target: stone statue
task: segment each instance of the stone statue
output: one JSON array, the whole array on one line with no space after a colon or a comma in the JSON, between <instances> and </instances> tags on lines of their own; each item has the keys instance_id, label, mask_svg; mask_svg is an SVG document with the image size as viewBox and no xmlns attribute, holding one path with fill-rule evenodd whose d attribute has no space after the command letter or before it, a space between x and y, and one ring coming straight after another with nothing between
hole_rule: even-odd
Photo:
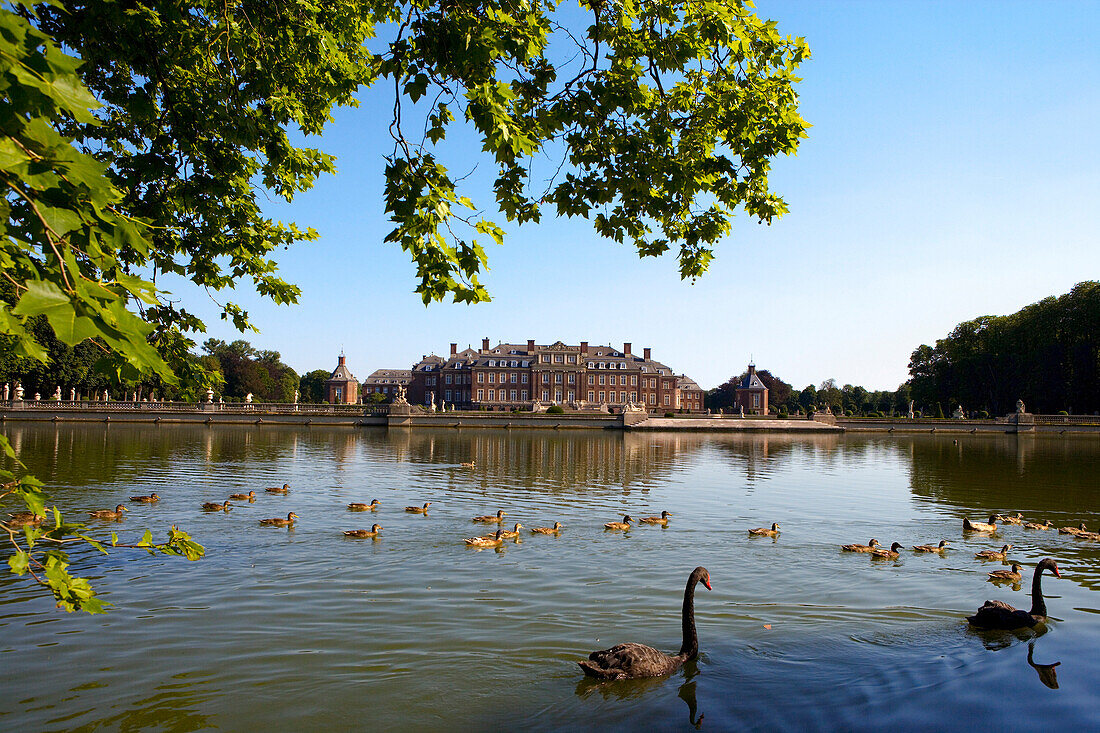
<instances>
[{"instance_id":1,"label":"stone statue","mask_svg":"<svg viewBox=\"0 0 1100 733\"><path fill-rule=\"evenodd\" d=\"M293 402L294 404L298 404L299 398L299 391L296 389L294 392L293 398Z\"/></svg>"},{"instance_id":2,"label":"stone statue","mask_svg":"<svg viewBox=\"0 0 1100 733\"><path fill-rule=\"evenodd\" d=\"M403 385L398 385L395 392L395 396L392 401L393 405L401 406L408 405L406 396L407 392Z\"/></svg>"},{"instance_id":3,"label":"stone statue","mask_svg":"<svg viewBox=\"0 0 1100 733\"><path fill-rule=\"evenodd\" d=\"M222 405L224 405L224 396L219 396L218 403Z\"/></svg>"},{"instance_id":4,"label":"stone statue","mask_svg":"<svg viewBox=\"0 0 1100 733\"><path fill-rule=\"evenodd\" d=\"M36 392L34 396L34 401L36 401L36 402L41 400L41 396L39 392Z\"/></svg>"},{"instance_id":5,"label":"stone statue","mask_svg":"<svg viewBox=\"0 0 1100 733\"><path fill-rule=\"evenodd\" d=\"M24 397L24 389L20 382L16 382L15 391L15 400L22 401Z\"/></svg>"},{"instance_id":6,"label":"stone statue","mask_svg":"<svg viewBox=\"0 0 1100 733\"><path fill-rule=\"evenodd\" d=\"M102 397L103 401L105 402L109 401L109 394L106 388L103 392Z\"/></svg>"},{"instance_id":7,"label":"stone statue","mask_svg":"<svg viewBox=\"0 0 1100 733\"><path fill-rule=\"evenodd\" d=\"M1016 403L1016 414L1020 415L1026 413L1025 405L1022 399L1018 399Z\"/></svg>"},{"instance_id":8,"label":"stone statue","mask_svg":"<svg viewBox=\"0 0 1100 733\"><path fill-rule=\"evenodd\" d=\"M58 385L55 390L53 398L55 400L60 401L62 396L61 387Z\"/></svg>"},{"instance_id":9,"label":"stone statue","mask_svg":"<svg viewBox=\"0 0 1100 733\"><path fill-rule=\"evenodd\" d=\"M433 413L437 411L437 407L435 401L435 396L434 392L430 392L430 398L429 411Z\"/></svg>"},{"instance_id":10,"label":"stone statue","mask_svg":"<svg viewBox=\"0 0 1100 733\"><path fill-rule=\"evenodd\" d=\"M745 418L744 407L743 405L739 405L739 410L740 418Z\"/></svg>"},{"instance_id":11,"label":"stone statue","mask_svg":"<svg viewBox=\"0 0 1100 733\"><path fill-rule=\"evenodd\" d=\"M952 419L965 419L966 415L961 405L958 405L952 414Z\"/></svg>"},{"instance_id":12,"label":"stone statue","mask_svg":"<svg viewBox=\"0 0 1100 733\"><path fill-rule=\"evenodd\" d=\"M908 408L908 412L907 415L908 419L914 419L914 401L910 400Z\"/></svg>"},{"instance_id":13,"label":"stone statue","mask_svg":"<svg viewBox=\"0 0 1100 733\"><path fill-rule=\"evenodd\" d=\"M74 386L70 390L70 401L75 401L76 399L76 391Z\"/></svg>"},{"instance_id":14,"label":"stone statue","mask_svg":"<svg viewBox=\"0 0 1100 733\"><path fill-rule=\"evenodd\" d=\"M212 404L214 401L214 393L212 388L207 388L206 394L207 402Z\"/></svg>"},{"instance_id":15,"label":"stone statue","mask_svg":"<svg viewBox=\"0 0 1100 733\"><path fill-rule=\"evenodd\" d=\"M3 397L4 401L8 401L10 394L10 387L8 383L4 383L4 388Z\"/></svg>"},{"instance_id":16,"label":"stone statue","mask_svg":"<svg viewBox=\"0 0 1100 733\"><path fill-rule=\"evenodd\" d=\"M250 391L246 396L245 401L247 403L251 404L253 401L253 395Z\"/></svg>"}]
</instances>

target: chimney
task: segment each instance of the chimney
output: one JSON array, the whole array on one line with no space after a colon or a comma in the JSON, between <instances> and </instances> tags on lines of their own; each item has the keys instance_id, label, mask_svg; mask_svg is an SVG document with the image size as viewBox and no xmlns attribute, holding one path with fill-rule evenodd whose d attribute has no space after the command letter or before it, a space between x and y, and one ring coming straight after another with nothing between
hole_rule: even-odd
<instances>
[{"instance_id":1,"label":"chimney","mask_svg":"<svg viewBox=\"0 0 1100 733\"><path fill-rule=\"evenodd\" d=\"M588 341L582 341L580 345L580 350L582 355L588 355Z\"/></svg>"},{"instance_id":2,"label":"chimney","mask_svg":"<svg viewBox=\"0 0 1100 733\"><path fill-rule=\"evenodd\" d=\"M535 351L535 342L532 338L527 341L527 351L528 355L533 355Z\"/></svg>"},{"instance_id":3,"label":"chimney","mask_svg":"<svg viewBox=\"0 0 1100 733\"><path fill-rule=\"evenodd\" d=\"M487 338L483 338L482 345L482 353L487 353L489 350L489 338L485 337Z\"/></svg>"},{"instance_id":4,"label":"chimney","mask_svg":"<svg viewBox=\"0 0 1100 733\"><path fill-rule=\"evenodd\" d=\"M457 343L450 343L450 355L454 357L457 353Z\"/></svg>"},{"instance_id":5,"label":"chimney","mask_svg":"<svg viewBox=\"0 0 1100 733\"><path fill-rule=\"evenodd\" d=\"M632 344L629 342L624 342L623 353L628 356L632 355L631 354L631 350Z\"/></svg>"},{"instance_id":6,"label":"chimney","mask_svg":"<svg viewBox=\"0 0 1100 733\"><path fill-rule=\"evenodd\" d=\"M748 366L748 372L750 375L755 374L756 370L755 368L755 364L750 362Z\"/></svg>"},{"instance_id":7,"label":"chimney","mask_svg":"<svg viewBox=\"0 0 1100 733\"><path fill-rule=\"evenodd\" d=\"M646 360L650 360L651 358L651 348L647 347L645 347L643 351L644 359Z\"/></svg>"},{"instance_id":8,"label":"chimney","mask_svg":"<svg viewBox=\"0 0 1100 733\"><path fill-rule=\"evenodd\" d=\"M345 355L341 354L338 358L338 366L344 366L345 364L345 359L346 359Z\"/></svg>"}]
</instances>

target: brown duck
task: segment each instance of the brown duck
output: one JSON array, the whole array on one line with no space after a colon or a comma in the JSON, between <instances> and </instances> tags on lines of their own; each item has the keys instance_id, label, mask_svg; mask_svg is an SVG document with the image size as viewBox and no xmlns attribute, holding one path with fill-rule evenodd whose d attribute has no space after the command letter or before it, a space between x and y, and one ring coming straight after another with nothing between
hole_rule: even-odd
<instances>
[{"instance_id":1,"label":"brown duck","mask_svg":"<svg viewBox=\"0 0 1100 733\"><path fill-rule=\"evenodd\" d=\"M1007 516L1001 515L1000 520L1004 523L1016 525L1020 525L1024 524L1024 519L1021 513L1017 513L1016 515L1012 516Z\"/></svg>"},{"instance_id":2,"label":"brown duck","mask_svg":"<svg viewBox=\"0 0 1100 733\"><path fill-rule=\"evenodd\" d=\"M770 529L761 527L748 530L748 534L754 536L761 536L776 537L780 533L779 530L780 525L773 522Z\"/></svg>"},{"instance_id":3,"label":"brown duck","mask_svg":"<svg viewBox=\"0 0 1100 733\"><path fill-rule=\"evenodd\" d=\"M428 508L433 502L426 502L421 506L405 506L405 512L412 513L427 514Z\"/></svg>"},{"instance_id":4,"label":"brown duck","mask_svg":"<svg viewBox=\"0 0 1100 733\"><path fill-rule=\"evenodd\" d=\"M124 505L118 504L114 510L99 510L88 512L88 516L99 519L117 520L123 518L124 513L127 509Z\"/></svg>"},{"instance_id":5,"label":"brown duck","mask_svg":"<svg viewBox=\"0 0 1100 733\"><path fill-rule=\"evenodd\" d=\"M347 509L350 511L369 511L373 512L377 510L380 505L379 500L373 499L369 504L365 503L351 503L347 504Z\"/></svg>"},{"instance_id":6,"label":"brown duck","mask_svg":"<svg viewBox=\"0 0 1100 733\"><path fill-rule=\"evenodd\" d=\"M290 489L289 484L284 483L282 487L274 487L266 488L265 491L269 493L278 494L288 494Z\"/></svg>"},{"instance_id":7,"label":"brown duck","mask_svg":"<svg viewBox=\"0 0 1100 733\"><path fill-rule=\"evenodd\" d=\"M1083 532L1087 532L1086 526L1083 522L1077 527L1063 527L1058 529L1059 533L1066 534L1077 535Z\"/></svg>"},{"instance_id":8,"label":"brown duck","mask_svg":"<svg viewBox=\"0 0 1100 733\"><path fill-rule=\"evenodd\" d=\"M485 515L477 516L472 519L473 522L484 523L502 523L503 517L507 514L503 510L499 510L495 515Z\"/></svg>"},{"instance_id":9,"label":"brown duck","mask_svg":"<svg viewBox=\"0 0 1100 733\"><path fill-rule=\"evenodd\" d=\"M989 580L993 582L1010 582L1014 583L1020 581L1022 577L1020 571L1022 567L1019 563L1013 562L1010 570L996 570L988 573Z\"/></svg>"},{"instance_id":10,"label":"brown duck","mask_svg":"<svg viewBox=\"0 0 1100 733\"><path fill-rule=\"evenodd\" d=\"M155 503L159 501L160 497L156 492L152 492L150 495L134 496L129 497L129 501L137 503Z\"/></svg>"},{"instance_id":11,"label":"brown duck","mask_svg":"<svg viewBox=\"0 0 1100 733\"><path fill-rule=\"evenodd\" d=\"M668 526L669 517L673 516L669 511L662 511L661 516L656 516L644 517L639 520L642 523L653 525Z\"/></svg>"},{"instance_id":12,"label":"brown duck","mask_svg":"<svg viewBox=\"0 0 1100 733\"><path fill-rule=\"evenodd\" d=\"M605 530L615 530L626 531L631 529L631 522L634 520L628 515L624 515L622 522L609 522L604 524Z\"/></svg>"},{"instance_id":13,"label":"brown duck","mask_svg":"<svg viewBox=\"0 0 1100 733\"><path fill-rule=\"evenodd\" d=\"M938 545L921 545L913 546L912 549L918 552L931 553L943 553L946 549L946 545L950 543L946 540L941 540Z\"/></svg>"},{"instance_id":14,"label":"brown duck","mask_svg":"<svg viewBox=\"0 0 1100 733\"><path fill-rule=\"evenodd\" d=\"M560 534L563 527L561 523L556 521L553 527L538 527L530 528L530 532L533 534L556 535Z\"/></svg>"},{"instance_id":15,"label":"brown duck","mask_svg":"<svg viewBox=\"0 0 1100 733\"><path fill-rule=\"evenodd\" d=\"M975 554L976 558L984 560L1005 560L1007 557L1008 551L1013 546L1009 544L1005 544L1000 551L990 550L984 550Z\"/></svg>"},{"instance_id":16,"label":"brown duck","mask_svg":"<svg viewBox=\"0 0 1100 733\"><path fill-rule=\"evenodd\" d=\"M897 559L899 556L899 551L904 548L900 543L894 542L888 550L886 549L876 548L871 551L872 558L885 559Z\"/></svg>"},{"instance_id":17,"label":"brown duck","mask_svg":"<svg viewBox=\"0 0 1100 733\"><path fill-rule=\"evenodd\" d=\"M991 515L988 523L976 522L972 522L967 518L963 518L963 530L974 532L995 532L997 529L996 521L1001 518L997 515Z\"/></svg>"},{"instance_id":18,"label":"brown duck","mask_svg":"<svg viewBox=\"0 0 1100 733\"><path fill-rule=\"evenodd\" d=\"M519 531L523 526L522 524L517 522L514 526L513 530L498 530L497 534L503 539L517 539L519 536Z\"/></svg>"},{"instance_id":19,"label":"brown duck","mask_svg":"<svg viewBox=\"0 0 1100 733\"><path fill-rule=\"evenodd\" d=\"M658 677L670 674L678 669L687 661L695 658L698 653L698 640L694 615L694 594L697 583L702 582L707 589L711 589L708 570L698 566L689 576L685 591L681 616L683 637L681 649L677 655L668 655L654 648L636 643L620 644L605 650L592 652L587 660L578 663L586 675L601 679L620 679Z\"/></svg>"},{"instance_id":20,"label":"brown duck","mask_svg":"<svg viewBox=\"0 0 1100 733\"><path fill-rule=\"evenodd\" d=\"M33 512L27 511L22 511L8 514L9 519L6 523L13 528L28 526L36 527L42 524L45 518L44 516L37 515Z\"/></svg>"},{"instance_id":21,"label":"brown duck","mask_svg":"<svg viewBox=\"0 0 1100 733\"><path fill-rule=\"evenodd\" d=\"M247 501L251 503L255 502L256 498L256 491L250 491L246 493L236 493L229 496L229 500L242 501Z\"/></svg>"},{"instance_id":22,"label":"brown duck","mask_svg":"<svg viewBox=\"0 0 1100 733\"><path fill-rule=\"evenodd\" d=\"M379 530L383 529L383 527L377 523L372 526L371 530L361 529L352 530L343 532L344 536L355 538L373 538L377 537Z\"/></svg>"},{"instance_id":23,"label":"brown duck","mask_svg":"<svg viewBox=\"0 0 1100 733\"><path fill-rule=\"evenodd\" d=\"M866 545L856 544L841 545L841 550L849 552L866 553L870 553L881 543L876 539L872 538Z\"/></svg>"},{"instance_id":24,"label":"brown duck","mask_svg":"<svg viewBox=\"0 0 1100 733\"><path fill-rule=\"evenodd\" d=\"M211 502L202 503L202 510L207 512L220 511L229 511L232 507L228 500L223 503Z\"/></svg>"},{"instance_id":25,"label":"brown duck","mask_svg":"<svg viewBox=\"0 0 1100 733\"><path fill-rule=\"evenodd\" d=\"M259 524L266 526L290 526L299 516L293 512L289 512L286 518L272 518L259 520Z\"/></svg>"},{"instance_id":26,"label":"brown duck","mask_svg":"<svg viewBox=\"0 0 1100 733\"><path fill-rule=\"evenodd\" d=\"M1028 522L1023 525L1025 529L1034 530L1048 530L1053 528L1053 524L1050 520L1046 520L1046 522L1041 524L1039 523Z\"/></svg>"},{"instance_id":27,"label":"brown duck","mask_svg":"<svg viewBox=\"0 0 1100 733\"><path fill-rule=\"evenodd\" d=\"M502 534L502 530L497 530L494 536L482 537L477 537L465 538L464 542L468 547L487 548L500 547L503 541Z\"/></svg>"},{"instance_id":28,"label":"brown duck","mask_svg":"<svg viewBox=\"0 0 1100 733\"><path fill-rule=\"evenodd\" d=\"M1045 558L1038 563L1034 572L1032 587L1032 609L1026 612L998 600L989 600L972 616L967 619L971 625L979 628L1008 630L1035 626L1046 619L1047 611L1041 588L1041 575L1044 569L1050 569L1055 577L1061 577L1055 561L1050 558Z\"/></svg>"}]
</instances>

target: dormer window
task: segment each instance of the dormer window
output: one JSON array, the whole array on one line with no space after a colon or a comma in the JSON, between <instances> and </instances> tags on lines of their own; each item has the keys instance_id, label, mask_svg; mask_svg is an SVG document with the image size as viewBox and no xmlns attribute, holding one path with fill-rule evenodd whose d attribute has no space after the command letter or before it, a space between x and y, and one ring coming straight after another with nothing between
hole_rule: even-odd
<instances>
[{"instance_id":1,"label":"dormer window","mask_svg":"<svg viewBox=\"0 0 1100 733\"><path fill-rule=\"evenodd\" d=\"M495 367L496 365L496 360L491 359L489 360L488 361L488 366L491 367Z\"/></svg>"},{"instance_id":2,"label":"dormer window","mask_svg":"<svg viewBox=\"0 0 1100 733\"><path fill-rule=\"evenodd\" d=\"M514 368L518 366L518 362L514 360L513 359L510 363L510 365L513 369Z\"/></svg>"}]
</instances>

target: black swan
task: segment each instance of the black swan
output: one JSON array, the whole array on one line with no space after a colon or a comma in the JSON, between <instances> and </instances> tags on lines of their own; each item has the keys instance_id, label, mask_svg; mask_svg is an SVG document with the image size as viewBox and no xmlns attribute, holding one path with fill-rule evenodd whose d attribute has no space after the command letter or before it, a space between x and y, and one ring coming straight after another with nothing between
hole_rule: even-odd
<instances>
[{"instance_id":1,"label":"black swan","mask_svg":"<svg viewBox=\"0 0 1100 733\"><path fill-rule=\"evenodd\" d=\"M1029 613L997 600L989 600L972 616L968 617L969 624L984 629L999 629L1008 630L1034 626L1046 618L1047 611L1041 588L1041 576L1044 569L1048 569L1057 577L1061 577L1055 561L1050 558L1045 558L1038 563L1034 572L1032 586L1032 607Z\"/></svg>"},{"instance_id":2,"label":"black swan","mask_svg":"<svg viewBox=\"0 0 1100 733\"><path fill-rule=\"evenodd\" d=\"M656 677L667 675L678 669L687 661L695 658L698 653L698 641L694 616L694 593L696 584L701 581L707 589L711 589L708 570L697 566L690 575L686 586L682 611L683 644L678 655L667 655L653 648L637 643L620 644L608 649L591 653L588 660L578 663L586 675L602 679L622 679Z\"/></svg>"}]
</instances>

